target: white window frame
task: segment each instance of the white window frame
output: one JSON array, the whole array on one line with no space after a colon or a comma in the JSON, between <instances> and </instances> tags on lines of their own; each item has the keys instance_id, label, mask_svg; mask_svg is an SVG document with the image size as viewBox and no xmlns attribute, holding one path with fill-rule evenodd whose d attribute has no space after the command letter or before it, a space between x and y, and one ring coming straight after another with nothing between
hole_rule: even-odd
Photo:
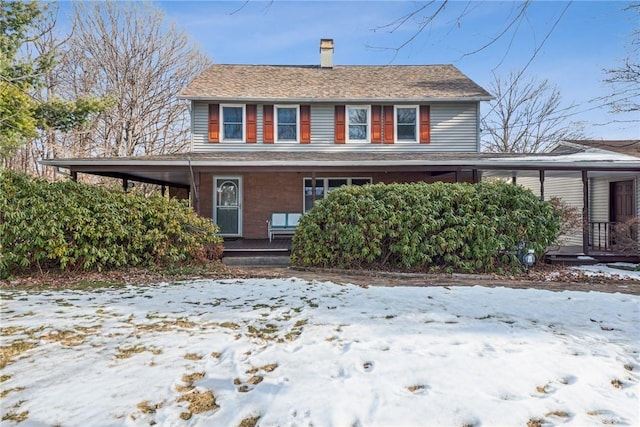
<instances>
[{"instance_id":1,"label":"white window frame","mask_svg":"<svg viewBox=\"0 0 640 427\"><path fill-rule=\"evenodd\" d=\"M419 142L419 122L420 118L419 117L420 111L418 105L394 105L394 141L397 143L414 143ZM415 140L398 140L398 117L397 112L398 108L407 109L415 109L416 113L415 132Z\"/></svg>"},{"instance_id":2,"label":"white window frame","mask_svg":"<svg viewBox=\"0 0 640 427\"><path fill-rule=\"evenodd\" d=\"M347 105L345 109L345 138L347 142L362 143L366 143L370 142L371 128L371 105ZM349 126L351 125L349 115L349 109L363 109L367 110L367 120L366 127L367 125L366 139L351 139L349 135Z\"/></svg>"},{"instance_id":3,"label":"white window frame","mask_svg":"<svg viewBox=\"0 0 640 427\"><path fill-rule=\"evenodd\" d=\"M274 138L275 142L284 143L298 143L300 140L300 106L297 104L279 104L274 106ZM288 109L296 108L296 140L280 140L278 134L278 108L290 108Z\"/></svg>"},{"instance_id":4,"label":"white window frame","mask_svg":"<svg viewBox=\"0 0 640 427\"><path fill-rule=\"evenodd\" d=\"M225 142L244 143L246 140L246 104L221 104L219 113L220 121L220 134L221 136L220 141ZM242 108L242 122L241 129L242 137L239 139L231 139L225 138L224 125L224 107L238 108Z\"/></svg>"},{"instance_id":5,"label":"white window frame","mask_svg":"<svg viewBox=\"0 0 640 427\"><path fill-rule=\"evenodd\" d=\"M368 180L370 184L374 183L372 177L362 176L356 176L352 177L316 177L316 188L323 188L323 197L321 198L326 198L329 193L329 180L347 180L347 186L352 185L352 180ZM303 211L306 212L311 209L307 209L305 202L306 195L305 192L305 181L314 179L311 177L304 177L303 180L302 191ZM320 183L323 185L318 185Z\"/></svg>"}]
</instances>

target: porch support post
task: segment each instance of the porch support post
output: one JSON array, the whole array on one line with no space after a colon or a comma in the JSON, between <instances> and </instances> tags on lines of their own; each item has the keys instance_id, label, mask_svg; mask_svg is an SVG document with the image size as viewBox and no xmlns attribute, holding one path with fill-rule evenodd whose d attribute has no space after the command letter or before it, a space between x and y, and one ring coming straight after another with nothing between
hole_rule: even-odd
<instances>
[{"instance_id":1,"label":"porch support post","mask_svg":"<svg viewBox=\"0 0 640 427\"><path fill-rule=\"evenodd\" d=\"M475 184L479 182L479 174L477 169L473 169L472 172L472 182Z\"/></svg>"},{"instance_id":2,"label":"porch support post","mask_svg":"<svg viewBox=\"0 0 640 427\"><path fill-rule=\"evenodd\" d=\"M316 197L316 175L315 171L313 171L311 181L312 179L312 208L315 203Z\"/></svg>"},{"instance_id":3,"label":"porch support post","mask_svg":"<svg viewBox=\"0 0 640 427\"><path fill-rule=\"evenodd\" d=\"M455 172L455 181L456 183L460 183L461 175L461 169L456 169Z\"/></svg>"},{"instance_id":4,"label":"porch support post","mask_svg":"<svg viewBox=\"0 0 640 427\"><path fill-rule=\"evenodd\" d=\"M515 186L517 179L517 173L516 171L512 171L511 181Z\"/></svg>"},{"instance_id":5,"label":"porch support post","mask_svg":"<svg viewBox=\"0 0 640 427\"><path fill-rule=\"evenodd\" d=\"M77 181L78 176L78 172L76 171L72 171L70 172L71 178L71 180L76 181Z\"/></svg>"},{"instance_id":6,"label":"porch support post","mask_svg":"<svg viewBox=\"0 0 640 427\"><path fill-rule=\"evenodd\" d=\"M583 196L583 233L583 253L588 256L589 249L588 245L589 241L589 208L588 185L588 175L587 170L582 170Z\"/></svg>"},{"instance_id":7,"label":"porch support post","mask_svg":"<svg viewBox=\"0 0 640 427\"><path fill-rule=\"evenodd\" d=\"M166 186L164 185L162 185L161 188L161 193L162 197L165 197L166 190Z\"/></svg>"},{"instance_id":8,"label":"porch support post","mask_svg":"<svg viewBox=\"0 0 640 427\"><path fill-rule=\"evenodd\" d=\"M122 186L124 191L127 192L128 192L128 188L129 184L128 179L122 179Z\"/></svg>"},{"instance_id":9,"label":"porch support post","mask_svg":"<svg viewBox=\"0 0 640 427\"><path fill-rule=\"evenodd\" d=\"M545 200L544 195L544 185L545 175L545 171L546 170L542 169L539 171L540 185L540 200L544 201Z\"/></svg>"},{"instance_id":10,"label":"porch support post","mask_svg":"<svg viewBox=\"0 0 640 427\"><path fill-rule=\"evenodd\" d=\"M192 188L193 194L193 208L198 215L200 213L199 206L199 202L200 180L200 175L199 171L196 170L194 174L193 185L194 188Z\"/></svg>"}]
</instances>

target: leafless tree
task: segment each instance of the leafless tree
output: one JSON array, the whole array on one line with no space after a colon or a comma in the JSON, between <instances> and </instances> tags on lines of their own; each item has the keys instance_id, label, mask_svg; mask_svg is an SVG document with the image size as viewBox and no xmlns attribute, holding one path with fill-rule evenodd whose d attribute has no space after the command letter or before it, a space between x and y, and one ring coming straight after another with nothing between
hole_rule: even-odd
<instances>
[{"instance_id":1,"label":"leafless tree","mask_svg":"<svg viewBox=\"0 0 640 427\"><path fill-rule=\"evenodd\" d=\"M110 97L115 105L100 116L82 133L75 133L72 146L79 150L76 155L111 156L153 155L183 151L188 148L190 127L187 103L177 99L177 95L199 73L210 64L210 59L191 43L187 35L166 22L162 13L150 3L144 2L74 2L75 28L68 44L68 52L60 68L61 85L70 96L87 96Z\"/></svg>"},{"instance_id":2,"label":"leafless tree","mask_svg":"<svg viewBox=\"0 0 640 427\"><path fill-rule=\"evenodd\" d=\"M538 152L556 142L566 139L580 139L584 137L575 124L565 122L570 110L575 106L562 107L560 91L546 80L538 81L533 78L523 79L520 74L512 72L505 80L496 75L494 80L490 85L490 90L495 98L490 104L490 110L482 120L483 144L485 150L492 152L504 152L525 153Z\"/></svg>"},{"instance_id":3,"label":"leafless tree","mask_svg":"<svg viewBox=\"0 0 640 427\"><path fill-rule=\"evenodd\" d=\"M607 76L604 81L609 84L612 90L611 94L603 99L610 108L613 113L635 112L640 111L640 30L637 26L631 35L631 40L628 47L628 54L620 66L604 70ZM636 21L640 16L640 3L634 3L623 10L636 13Z\"/></svg>"}]
</instances>

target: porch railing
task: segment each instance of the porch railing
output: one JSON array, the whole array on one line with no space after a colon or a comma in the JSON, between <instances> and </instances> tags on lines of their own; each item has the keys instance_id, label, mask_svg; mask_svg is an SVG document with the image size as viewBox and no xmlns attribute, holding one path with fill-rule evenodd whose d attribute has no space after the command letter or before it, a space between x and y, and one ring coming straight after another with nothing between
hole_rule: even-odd
<instances>
[{"instance_id":1,"label":"porch railing","mask_svg":"<svg viewBox=\"0 0 640 427\"><path fill-rule=\"evenodd\" d=\"M613 243L613 239L612 232L615 226L616 222L593 222L589 221L589 248L594 250L603 251L612 251Z\"/></svg>"},{"instance_id":2,"label":"porch railing","mask_svg":"<svg viewBox=\"0 0 640 427\"><path fill-rule=\"evenodd\" d=\"M638 223L632 223L604 222L593 221L589 223L589 249L606 252L626 252L633 251L637 252L638 246Z\"/></svg>"}]
</instances>

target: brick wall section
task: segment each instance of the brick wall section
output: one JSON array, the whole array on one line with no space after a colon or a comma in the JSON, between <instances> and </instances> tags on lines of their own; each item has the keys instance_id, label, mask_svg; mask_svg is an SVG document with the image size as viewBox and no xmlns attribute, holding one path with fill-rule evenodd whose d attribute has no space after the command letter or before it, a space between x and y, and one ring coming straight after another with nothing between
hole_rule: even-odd
<instances>
[{"instance_id":1,"label":"brick wall section","mask_svg":"<svg viewBox=\"0 0 640 427\"><path fill-rule=\"evenodd\" d=\"M267 239L267 222L273 212L303 212L303 180L311 175L307 173L255 173L242 175L243 195L242 207L243 211L243 237L247 239ZM346 173L342 174L334 173L332 174L318 174L316 178L329 177L354 177L371 178L373 183L400 183L424 181L429 182L437 181L454 182L456 177L451 173L431 177L429 173L378 173L372 174L364 173L352 174ZM203 172L200 176L199 215L208 218L213 218L214 175ZM470 176L465 176L460 180L470 181Z\"/></svg>"},{"instance_id":2,"label":"brick wall section","mask_svg":"<svg viewBox=\"0 0 640 427\"><path fill-rule=\"evenodd\" d=\"M213 175L209 173L201 173L199 177L200 186L200 190L198 196L198 211L201 216L208 218L213 219L213 196L214 192L213 183Z\"/></svg>"}]
</instances>

